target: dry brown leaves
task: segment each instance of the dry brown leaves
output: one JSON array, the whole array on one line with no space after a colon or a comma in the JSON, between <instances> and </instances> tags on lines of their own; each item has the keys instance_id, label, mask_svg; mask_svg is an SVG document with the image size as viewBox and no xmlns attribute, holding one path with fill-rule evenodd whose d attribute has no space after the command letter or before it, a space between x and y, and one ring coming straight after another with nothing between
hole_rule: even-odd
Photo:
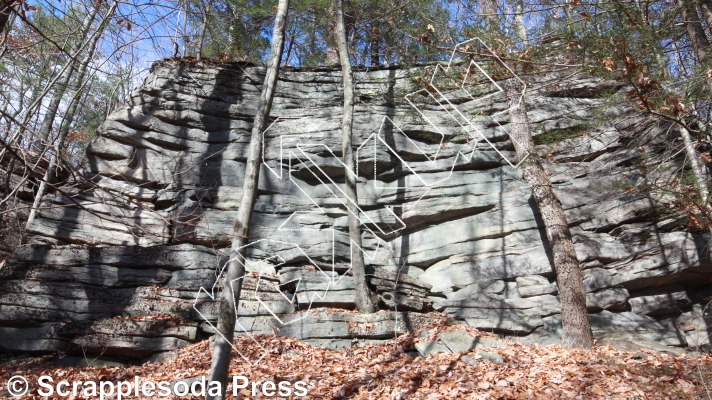
<instances>
[{"instance_id":1,"label":"dry brown leaves","mask_svg":"<svg viewBox=\"0 0 712 400\"><path fill-rule=\"evenodd\" d=\"M453 354L439 353L424 358L407 351L414 343L436 337L443 330L465 330L480 336L489 336L475 329L454 325L439 324L429 326L428 335L418 336L415 331L384 343L360 345L341 350L315 348L296 339L267 335L257 336L258 342L269 352L260 363L252 367L246 360L234 353L230 374L245 376L251 381L305 381L309 392L303 399L602 399L709 399L705 386L712 388L712 357L704 354L694 358L649 352L650 357L634 360L633 353L616 350L606 345L597 345L591 350L565 350L560 347L512 343L510 347L487 349L504 357L504 364L482 360L474 366L462 361L463 353ZM22 374L32 382L42 375L74 381L133 380L136 375L142 380L171 381L208 373L211 356L207 340L180 350L178 357L168 362L126 367L65 368L54 365L50 356L19 364L0 365L0 382L6 382L11 375ZM237 337L235 343L242 353L256 361L264 353L248 336ZM22 398L40 399L36 390ZM245 398L263 398L244 390Z\"/></svg>"}]
</instances>

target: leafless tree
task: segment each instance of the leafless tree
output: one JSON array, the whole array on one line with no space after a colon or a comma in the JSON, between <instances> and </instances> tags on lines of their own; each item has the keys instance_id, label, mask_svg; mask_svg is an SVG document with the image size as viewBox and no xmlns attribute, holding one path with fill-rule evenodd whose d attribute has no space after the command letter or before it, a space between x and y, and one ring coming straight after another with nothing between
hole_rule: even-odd
<instances>
[{"instance_id":1,"label":"leafless tree","mask_svg":"<svg viewBox=\"0 0 712 400\"><path fill-rule=\"evenodd\" d=\"M247 162L241 199L234 225L230 255L223 289L221 293L216 337L209 377L210 382L219 381L222 392L219 396L206 396L208 400L222 399L226 387L234 333L243 277L245 273L246 249L245 245L250 232L250 226L256 198L264 134L264 130L270 114L278 77L284 45L284 36L289 5L289 0L279 0L272 38L271 51L252 129L250 142L247 152Z\"/></svg>"}]
</instances>

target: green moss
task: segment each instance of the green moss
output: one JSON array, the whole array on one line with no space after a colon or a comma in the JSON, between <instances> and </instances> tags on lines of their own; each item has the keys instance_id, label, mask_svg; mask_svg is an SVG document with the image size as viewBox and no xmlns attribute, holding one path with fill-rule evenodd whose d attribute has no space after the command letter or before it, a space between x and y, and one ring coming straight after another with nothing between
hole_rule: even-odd
<instances>
[{"instance_id":1,"label":"green moss","mask_svg":"<svg viewBox=\"0 0 712 400\"><path fill-rule=\"evenodd\" d=\"M561 129L557 128L551 129L544 129L544 131L534 136L534 143L537 145L552 145L568 139L580 136L591 128L586 124L580 124L570 127Z\"/></svg>"}]
</instances>

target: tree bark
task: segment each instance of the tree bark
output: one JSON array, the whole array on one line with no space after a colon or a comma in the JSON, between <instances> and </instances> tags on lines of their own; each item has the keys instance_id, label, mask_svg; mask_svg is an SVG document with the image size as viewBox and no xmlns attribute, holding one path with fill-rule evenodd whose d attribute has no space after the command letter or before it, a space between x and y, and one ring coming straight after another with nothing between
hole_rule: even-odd
<instances>
[{"instance_id":1,"label":"tree bark","mask_svg":"<svg viewBox=\"0 0 712 400\"><path fill-rule=\"evenodd\" d=\"M689 38L693 46L695 52L700 62L704 62L707 58L707 53L705 52L709 49L710 44L700 20L697 11L695 4L689 0L676 0L678 7L680 8L681 16Z\"/></svg>"},{"instance_id":2,"label":"tree bark","mask_svg":"<svg viewBox=\"0 0 712 400\"><path fill-rule=\"evenodd\" d=\"M372 67L379 66L380 64L379 44L380 44L379 36L374 33L374 37L370 41L370 63ZM372 31L376 28L373 28L372 30Z\"/></svg>"},{"instance_id":3,"label":"tree bark","mask_svg":"<svg viewBox=\"0 0 712 400\"><path fill-rule=\"evenodd\" d=\"M551 182L536 153L526 109L526 104L523 98L523 83L515 77L506 80L504 88L508 102L511 125L510 136L518 157L525 160L521 166L524 178L529 186L544 223L558 285L561 304L562 332L562 346L566 348L592 348L593 342L582 275L565 213ZM488 19L489 30L501 33L494 0L482 0L483 13L489 14Z\"/></svg>"},{"instance_id":4,"label":"tree bark","mask_svg":"<svg viewBox=\"0 0 712 400\"><path fill-rule=\"evenodd\" d=\"M689 131L684 127L680 127L680 134L683 140L686 154L690 162L698 191L705 204L709 195L706 184L706 180L704 170L699 161L699 157L691 138Z\"/></svg>"},{"instance_id":5,"label":"tree bark","mask_svg":"<svg viewBox=\"0 0 712 400\"><path fill-rule=\"evenodd\" d=\"M689 0L675 0L680 9L683 22L687 32L688 37L693 46L698 61L706 71L703 75L708 88L712 93L712 73L709 68L709 56L710 44L703 27L699 19L695 3ZM707 215L708 209L708 193L705 174L703 169L699 162L698 155L691 138L688 130L684 127L680 125L680 135L683 140L685 151L687 156L690 161L695 179L695 186L700 196L702 203L703 210ZM709 24L712 20L712 16L709 9L710 1L701 1L700 6L703 16L708 17L708 28L712 28ZM712 234L712 226L708 228Z\"/></svg>"},{"instance_id":6,"label":"tree bark","mask_svg":"<svg viewBox=\"0 0 712 400\"><path fill-rule=\"evenodd\" d=\"M368 287L365 275L365 264L362 251L361 231L358 215L358 209L357 180L352 140L353 115L354 107L354 91L353 76L350 62L343 16L342 0L334 0L333 5L335 21L335 34L342 69L344 92L344 101L342 123L342 152L345 166L345 188L348 216L349 234L351 245L351 264L356 294L355 304L360 313L372 313L376 311L371 292Z\"/></svg>"},{"instance_id":7,"label":"tree bark","mask_svg":"<svg viewBox=\"0 0 712 400\"><path fill-rule=\"evenodd\" d=\"M204 44L208 21L208 17L211 9L211 3L208 3L206 7L203 10L203 17L202 21L199 41L196 58L198 62L202 61L202 56Z\"/></svg>"},{"instance_id":8,"label":"tree bark","mask_svg":"<svg viewBox=\"0 0 712 400\"><path fill-rule=\"evenodd\" d=\"M528 45L528 37L526 28L523 16L524 4L524 0L517 0L516 3L515 15L514 18L517 29L517 34L519 38L522 42L522 47L527 49Z\"/></svg>"},{"instance_id":9,"label":"tree bark","mask_svg":"<svg viewBox=\"0 0 712 400\"><path fill-rule=\"evenodd\" d=\"M548 176L536 154L524 101L520 100L522 92L521 83L517 78L509 78L505 83L505 91L508 98L511 127L510 136L513 142L517 156L521 159L529 154L527 158L522 164L523 175L529 186L542 218L551 250L561 303L562 332L562 346L566 348L591 348L593 341L589 317L586 306L586 299L582 275L565 213Z\"/></svg>"},{"instance_id":10,"label":"tree bark","mask_svg":"<svg viewBox=\"0 0 712 400\"><path fill-rule=\"evenodd\" d=\"M219 316L217 326L217 332L209 377L210 382L216 381L220 383L221 392L219 396L205 396L209 400L223 399L227 383L233 338L237 317L237 312L245 269L246 251L244 247L250 231L250 225L256 198L265 126L269 118L277 82L284 44L284 37L289 0L279 0L274 26L270 56L252 129L242 193L239 208L234 224L230 255L223 289L220 296Z\"/></svg>"},{"instance_id":11,"label":"tree bark","mask_svg":"<svg viewBox=\"0 0 712 400\"><path fill-rule=\"evenodd\" d=\"M480 4L482 11L486 18L487 22L485 28L488 34L495 36L501 36L501 30L499 24L499 20L497 16L497 4L492 0L480 0Z\"/></svg>"},{"instance_id":12,"label":"tree bark","mask_svg":"<svg viewBox=\"0 0 712 400\"><path fill-rule=\"evenodd\" d=\"M295 43L296 37L295 35L291 35L288 47L287 46L287 51L286 55L284 59L283 67L288 65L291 55L294 43Z\"/></svg>"},{"instance_id":13,"label":"tree bark","mask_svg":"<svg viewBox=\"0 0 712 400\"><path fill-rule=\"evenodd\" d=\"M696 150L689 131L684 127L680 125L680 135L683 140L685 151L688 159L689 159L695 182L695 186L700 196L702 210L706 216L709 215L709 206L708 202L709 198L709 192L707 186L707 179L703 167L700 163L698 154ZM712 235L712 226L708 226L708 230Z\"/></svg>"},{"instance_id":14,"label":"tree bark","mask_svg":"<svg viewBox=\"0 0 712 400\"><path fill-rule=\"evenodd\" d=\"M706 23L709 30L712 30L712 1L710 0L700 0L699 3L699 7L702 13L704 19Z\"/></svg>"},{"instance_id":15,"label":"tree bark","mask_svg":"<svg viewBox=\"0 0 712 400\"><path fill-rule=\"evenodd\" d=\"M689 0L676 0L676 3L680 10L682 19L687 32L687 34L699 63L700 63L707 72L703 74L706 83L710 91L712 91L712 72L708 67L709 57L710 43L699 18L695 4Z\"/></svg>"},{"instance_id":16,"label":"tree bark","mask_svg":"<svg viewBox=\"0 0 712 400\"><path fill-rule=\"evenodd\" d=\"M337 32L336 24L337 14L333 4L328 11L330 18L328 25L327 32L327 47L325 51L326 59L326 65L331 66L338 65L340 62L339 51L337 42L338 40L336 30ZM338 18L344 18L342 16Z\"/></svg>"}]
</instances>

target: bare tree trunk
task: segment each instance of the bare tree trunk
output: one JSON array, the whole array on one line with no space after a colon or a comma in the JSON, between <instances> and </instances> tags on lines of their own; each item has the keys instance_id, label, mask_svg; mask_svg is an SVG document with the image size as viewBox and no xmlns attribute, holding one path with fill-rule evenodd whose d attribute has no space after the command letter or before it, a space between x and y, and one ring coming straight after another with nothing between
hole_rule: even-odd
<instances>
[{"instance_id":1,"label":"bare tree trunk","mask_svg":"<svg viewBox=\"0 0 712 400\"><path fill-rule=\"evenodd\" d=\"M374 37L370 41L370 63L372 67L380 65L379 43L380 43L379 37L374 32ZM373 33L373 28L372 31Z\"/></svg>"},{"instance_id":2,"label":"bare tree trunk","mask_svg":"<svg viewBox=\"0 0 712 400\"><path fill-rule=\"evenodd\" d=\"M699 157L689 132L685 127L680 126L680 135L683 140L685 151L690 163L695 180L695 186L700 196L702 207L702 209L706 216L709 215L709 206L708 202L709 198L709 192L707 186L707 181L705 172L703 166L700 164ZM712 235L712 226L708 227L708 229Z\"/></svg>"},{"instance_id":3,"label":"bare tree trunk","mask_svg":"<svg viewBox=\"0 0 712 400\"><path fill-rule=\"evenodd\" d=\"M526 158L522 164L524 178L528 184L539 209L545 228L550 247L557 279L561 304L562 332L562 346L566 348L590 348L593 344L593 340L587 308L582 275L565 213L548 176L536 154L523 94L523 83L513 76L505 82L505 94L508 100L511 124L510 137L520 160ZM494 0L482 0L483 12L490 15L488 24L491 31L500 31Z\"/></svg>"},{"instance_id":4,"label":"bare tree trunk","mask_svg":"<svg viewBox=\"0 0 712 400\"><path fill-rule=\"evenodd\" d=\"M272 38L271 51L252 129L241 199L237 215L234 223L230 257L223 289L221 293L216 337L209 377L210 382L216 381L220 383L221 392L220 396L205 396L209 400L223 399L227 383L232 345L243 278L245 271L246 250L244 246L250 231L250 225L257 193L264 132L272 106L284 45L284 37L289 0L279 0Z\"/></svg>"},{"instance_id":5,"label":"bare tree trunk","mask_svg":"<svg viewBox=\"0 0 712 400\"><path fill-rule=\"evenodd\" d=\"M30 105L24 109L24 115L18 129L7 142L7 146L12 146L22 135L27 128L28 123L33 117L33 110L41 104L42 100L55 85L64 86L65 90L71 76L77 57L92 43L100 36L111 17L117 5L115 4L110 7L110 12L102 19L102 29L96 31L90 36L88 40L83 41L84 37L89 33L92 23L98 12L101 3L97 2L92 8L90 12L84 19L82 23L82 41L78 42L73 48L70 58L60 71L54 76L34 99ZM0 152L0 160L4 157L7 148L3 148ZM33 207L36 208L38 199L36 198ZM38 139L41 144L47 140ZM6 194L2 201L6 200L8 195ZM36 117L39 118L39 112Z\"/></svg>"},{"instance_id":6,"label":"bare tree trunk","mask_svg":"<svg viewBox=\"0 0 712 400\"><path fill-rule=\"evenodd\" d=\"M60 104L74 71L74 65L72 64L66 71L66 73L56 84L55 90L45 112L41 125L38 131L39 135L33 142L33 149L38 153L42 154L48 146L48 143L51 135L55 117L56 117Z\"/></svg>"},{"instance_id":7,"label":"bare tree trunk","mask_svg":"<svg viewBox=\"0 0 712 400\"><path fill-rule=\"evenodd\" d=\"M523 175L530 188L544 222L554 264L561 303L562 333L562 346L566 348L591 348L593 341L589 317L586 306L586 299L582 275L565 213L548 176L536 154L524 101L520 98L522 93L521 82L516 78L509 78L505 84L505 91L508 98L511 123L510 136L514 144L517 155L520 159L530 154L522 165Z\"/></svg>"},{"instance_id":8,"label":"bare tree trunk","mask_svg":"<svg viewBox=\"0 0 712 400\"><path fill-rule=\"evenodd\" d=\"M325 51L326 59L326 65L332 66L337 65L340 63L339 51L337 43L336 22L337 15L333 5L328 10L330 17L327 32L327 47Z\"/></svg>"},{"instance_id":9,"label":"bare tree trunk","mask_svg":"<svg viewBox=\"0 0 712 400\"><path fill-rule=\"evenodd\" d=\"M345 166L345 189L348 214L349 235L351 244L351 263L356 293L355 304L360 313L372 313L376 311L371 292L366 281L365 266L362 250L361 232L358 211L357 179L352 141L353 113L354 109L354 87L343 17L342 0L334 0L333 5L335 21L335 28L336 40L342 69L344 92L344 102L342 124L342 152Z\"/></svg>"},{"instance_id":10,"label":"bare tree trunk","mask_svg":"<svg viewBox=\"0 0 712 400\"><path fill-rule=\"evenodd\" d=\"M501 35L501 31L499 25L499 20L497 16L497 5L494 0L480 0L480 4L482 12L485 16L487 20L486 27L485 27L489 34L496 34Z\"/></svg>"},{"instance_id":11,"label":"bare tree trunk","mask_svg":"<svg viewBox=\"0 0 712 400\"><path fill-rule=\"evenodd\" d=\"M206 29L207 31L208 15L211 9L211 3L208 3L206 7L204 8L203 12L203 16L199 41L197 52L197 61L202 61L202 55L205 37Z\"/></svg>"},{"instance_id":12,"label":"bare tree trunk","mask_svg":"<svg viewBox=\"0 0 712 400\"><path fill-rule=\"evenodd\" d=\"M712 1L710 0L700 0L699 3L699 7L702 13L704 19L707 25L707 28L712 31Z\"/></svg>"},{"instance_id":13,"label":"bare tree trunk","mask_svg":"<svg viewBox=\"0 0 712 400\"><path fill-rule=\"evenodd\" d=\"M710 43L699 18L695 4L689 0L675 0L680 9L681 14L687 33L689 39L692 44L699 63L708 71L703 74L706 83L710 91L712 91L712 74L709 68L709 57ZM697 152L694 146L688 130L681 126L680 129L680 134L683 141L687 157L690 161L695 179L695 186L701 198L705 213L707 213L708 207L708 192L706 182L706 177L703 169L699 162ZM709 15L709 1L700 1L700 7L705 18ZM712 226L709 231L712 233ZM709 24L707 28L712 28Z\"/></svg>"},{"instance_id":14,"label":"bare tree trunk","mask_svg":"<svg viewBox=\"0 0 712 400\"><path fill-rule=\"evenodd\" d=\"M572 31L573 18L572 7L570 3L566 2L564 5L564 10L566 17L566 24L568 33L571 33Z\"/></svg>"},{"instance_id":15,"label":"bare tree trunk","mask_svg":"<svg viewBox=\"0 0 712 400\"><path fill-rule=\"evenodd\" d=\"M710 48L710 44L700 20L695 4L689 0L676 0L677 4L680 9L681 15L689 38L692 44L699 61L703 62L707 59L707 55L706 51Z\"/></svg>"},{"instance_id":16,"label":"bare tree trunk","mask_svg":"<svg viewBox=\"0 0 712 400\"><path fill-rule=\"evenodd\" d=\"M291 55L294 43L295 43L296 37L293 33L290 38L289 44L287 48L287 52L285 57L284 60L283 66L287 66L289 62Z\"/></svg>"},{"instance_id":17,"label":"bare tree trunk","mask_svg":"<svg viewBox=\"0 0 712 400\"><path fill-rule=\"evenodd\" d=\"M183 12L182 38L182 48L181 55L185 57L188 52L188 8L189 8L188 4L188 0L180 1L180 3L183 8L182 10Z\"/></svg>"},{"instance_id":18,"label":"bare tree trunk","mask_svg":"<svg viewBox=\"0 0 712 400\"><path fill-rule=\"evenodd\" d=\"M687 35L693 47L694 51L699 63L706 69L708 73L703 74L708 87L712 92L712 71L710 71L708 66L709 58L710 43L707 37L699 18L695 4L689 0L676 0L676 4L680 10L682 19L687 32Z\"/></svg>"},{"instance_id":19,"label":"bare tree trunk","mask_svg":"<svg viewBox=\"0 0 712 400\"><path fill-rule=\"evenodd\" d=\"M523 16L524 4L523 0L517 0L515 14L514 18L517 30L517 34L519 38L522 42L522 47L527 49L528 45L528 37L526 28Z\"/></svg>"},{"instance_id":20,"label":"bare tree trunk","mask_svg":"<svg viewBox=\"0 0 712 400\"><path fill-rule=\"evenodd\" d=\"M74 84L76 89L67 111L60 125L60 131L55 146L55 150L51 157L47 170L35 196L33 204L25 226L25 231L29 227L35 218L38 209L42 199L47 190L47 186L55 183L55 173L61 157L61 153L64 147L66 138L75 115L79 104L80 93L88 67L93 58L99 41L109 21L112 17L119 3L114 1L111 6L97 31L91 37L88 53L83 58L80 63L79 70Z\"/></svg>"},{"instance_id":21,"label":"bare tree trunk","mask_svg":"<svg viewBox=\"0 0 712 400\"><path fill-rule=\"evenodd\" d=\"M686 154L690 162L698 191L705 205L709 197L704 170L699 161L699 157L691 138L689 131L684 127L680 127L680 134L683 140Z\"/></svg>"},{"instance_id":22,"label":"bare tree trunk","mask_svg":"<svg viewBox=\"0 0 712 400\"><path fill-rule=\"evenodd\" d=\"M69 64L57 82L51 99L43 118L42 124L39 129L39 137L35 139L33 146L38 153L43 153L50 138L54 121L63 97L72 78L75 71L77 60L73 57L66 62ZM102 3L98 0L92 7L89 13L83 20L81 30L80 41L75 44L72 50L73 56L81 48L87 34L89 34L91 27ZM108 15L104 19L108 19Z\"/></svg>"},{"instance_id":23,"label":"bare tree trunk","mask_svg":"<svg viewBox=\"0 0 712 400\"><path fill-rule=\"evenodd\" d=\"M173 57L177 57L179 53L179 28L181 20L181 13L182 12L178 11L177 16L177 21L175 25L174 36L174 41L173 46L174 50ZM182 5L182 2L179 2L179 6Z\"/></svg>"}]
</instances>

